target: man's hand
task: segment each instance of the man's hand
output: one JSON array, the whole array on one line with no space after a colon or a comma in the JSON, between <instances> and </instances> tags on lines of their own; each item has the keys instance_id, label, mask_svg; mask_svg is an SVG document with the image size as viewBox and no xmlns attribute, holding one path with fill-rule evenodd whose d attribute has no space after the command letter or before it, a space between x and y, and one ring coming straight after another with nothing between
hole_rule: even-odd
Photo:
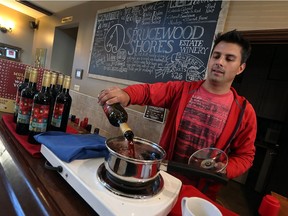
<instances>
[{"instance_id":1,"label":"man's hand","mask_svg":"<svg viewBox=\"0 0 288 216\"><path fill-rule=\"evenodd\" d=\"M98 96L98 102L100 105L104 105L106 103L110 105L110 104L119 103L124 107L128 106L130 101L130 96L124 91L118 87L112 87L101 91Z\"/></svg>"}]
</instances>

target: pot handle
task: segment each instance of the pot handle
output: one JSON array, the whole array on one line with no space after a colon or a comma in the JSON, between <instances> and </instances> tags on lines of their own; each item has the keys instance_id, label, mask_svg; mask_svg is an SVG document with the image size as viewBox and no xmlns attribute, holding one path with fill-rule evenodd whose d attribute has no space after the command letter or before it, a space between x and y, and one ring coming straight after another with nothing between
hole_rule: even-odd
<instances>
[{"instance_id":1,"label":"pot handle","mask_svg":"<svg viewBox=\"0 0 288 216\"><path fill-rule=\"evenodd\" d=\"M217 180L216 181L226 185L227 184L229 179L225 175L221 173L217 173L213 172L203 169L201 169L192 165L185 164L172 161L167 161L163 160L161 163L160 169L164 171L171 172L176 172L181 174L185 173L191 175L209 179Z\"/></svg>"}]
</instances>

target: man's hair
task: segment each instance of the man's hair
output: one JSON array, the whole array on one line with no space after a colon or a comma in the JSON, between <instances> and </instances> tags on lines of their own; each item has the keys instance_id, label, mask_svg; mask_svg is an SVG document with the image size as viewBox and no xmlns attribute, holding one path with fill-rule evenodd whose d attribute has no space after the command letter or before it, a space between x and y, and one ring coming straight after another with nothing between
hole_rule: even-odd
<instances>
[{"instance_id":1,"label":"man's hair","mask_svg":"<svg viewBox=\"0 0 288 216\"><path fill-rule=\"evenodd\" d=\"M241 58L241 64L246 62L250 55L251 51L251 47L250 42L246 39L237 31L235 30L234 30L227 32L222 34L222 33L217 34L214 41L214 45L212 51L212 53L217 44L221 42L222 41L230 43L234 43L239 45L242 49Z\"/></svg>"}]
</instances>

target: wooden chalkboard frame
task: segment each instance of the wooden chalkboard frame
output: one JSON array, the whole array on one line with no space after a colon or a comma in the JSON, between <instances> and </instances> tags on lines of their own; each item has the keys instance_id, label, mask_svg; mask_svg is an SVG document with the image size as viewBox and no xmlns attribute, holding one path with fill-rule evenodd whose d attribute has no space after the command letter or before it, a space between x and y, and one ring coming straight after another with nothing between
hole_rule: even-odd
<instances>
[{"instance_id":1,"label":"wooden chalkboard frame","mask_svg":"<svg viewBox=\"0 0 288 216\"><path fill-rule=\"evenodd\" d=\"M93 73L90 72L90 66L92 57L93 47L97 25L98 15L104 13L131 7L139 6L147 4L152 2L135 2L131 3L125 4L119 6L100 10L97 11L95 23L93 36L91 44L90 57L88 65L88 69L87 74L88 72L88 77L106 81L123 84L128 85L140 83L145 83L146 81L133 80L118 78L111 76L106 76ZM221 8L217 22L215 30L215 34L223 31L228 11L230 2L225 0L223 0L221 4ZM211 48L213 44L213 41L211 41Z\"/></svg>"}]
</instances>

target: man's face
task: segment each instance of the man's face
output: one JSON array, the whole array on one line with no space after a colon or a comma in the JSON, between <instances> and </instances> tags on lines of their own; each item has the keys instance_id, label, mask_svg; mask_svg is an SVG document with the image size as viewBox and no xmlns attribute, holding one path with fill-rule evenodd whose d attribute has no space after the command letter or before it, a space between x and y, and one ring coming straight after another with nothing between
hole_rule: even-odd
<instances>
[{"instance_id":1,"label":"man's face","mask_svg":"<svg viewBox=\"0 0 288 216\"><path fill-rule=\"evenodd\" d=\"M215 82L219 84L223 83L224 84L231 84L233 81L236 75L240 74L245 68L246 64L245 63L241 64L241 52L242 48L239 45L222 41L220 43L216 45L210 58L208 64L208 70L207 77L210 81Z\"/></svg>"}]
</instances>

